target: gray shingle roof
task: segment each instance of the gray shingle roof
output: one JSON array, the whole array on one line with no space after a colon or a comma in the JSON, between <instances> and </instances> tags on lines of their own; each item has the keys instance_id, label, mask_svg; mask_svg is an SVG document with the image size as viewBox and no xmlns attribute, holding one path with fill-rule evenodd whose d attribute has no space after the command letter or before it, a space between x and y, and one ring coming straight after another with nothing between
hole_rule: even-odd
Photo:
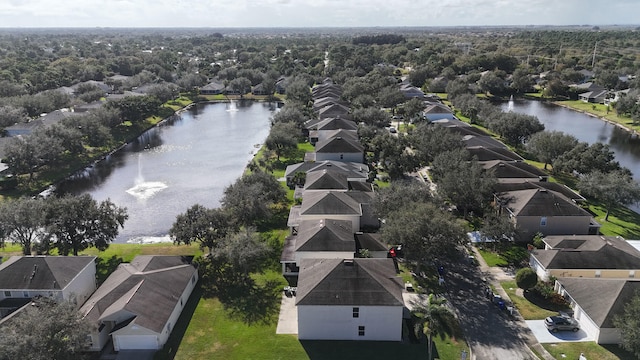
<instances>
[{"instance_id":1,"label":"gray shingle roof","mask_svg":"<svg viewBox=\"0 0 640 360\"><path fill-rule=\"evenodd\" d=\"M488 170L492 170L497 179L519 179L524 178L535 179L546 178L549 176L545 172L527 163L519 161L512 161L495 160L491 161L486 161L480 163L483 168Z\"/></svg>"},{"instance_id":2,"label":"gray shingle roof","mask_svg":"<svg viewBox=\"0 0 640 360\"><path fill-rule=\"evenodd\" d=\"M568 278L559 278L558 280L569 294L598 326L602 328L612 328L614 316L623 312L624 307L640 288L640 280L612 279Z\"/></svg>"},{"instance_id":3,"label":"gray shingle roof","mask_svg":"<svg viewBox=\"0 0 640 360\"><path fill-rule=\"evenodd\" d=\"M402 285L396 274L392 259L367 259L358 258L350 260L330 259L305 259L301 260L296 305L342 305L365 306L403 306Z\"/></svg>"},{"instance_id":4,"label":"gray shingle roof","mask_svg":"<svg viewBox=\"0 0 640 360\"><path fill-rule=\"evenodd\" d=\"M470 153L472 157L476 157L479 161L502 160L515 160L520 161L524 159L515 153L507 149L503 148L488 148L481 146L467 146L466 149Z\"/></svg>"},{"instance_id":5,"label":"gray shingle roof","mask_svg":"<svg viewBox=\"0 0 640 360\"><path fill-rule=\"evenodd\" d=\"M354 236L351 221L345 220L321 219L323 220L305 220L300 223L295 242L296 251L338 251L342 252L346 251L355 252L356 249Z\"/></svg>"},{"instance_id":6,"label":"gray shingle roof","mask_svg":"<svg viewBox=\"0 0 640 360\"><path fill-rule=\"evenodd\" d=\"M545 238L545 242L554 248L549 250L535 250L531 254L547 269L640 269L640 252L621 238L611 237L581 235L583 236L550 236Z\"/></svg>"},{"instance_id":7,"label":"gray shingle roof","mask_svg":"<svg viewBox=\"0 0 640 360\"><path fill-rule=\"evenodd\" d=\"M348 185L347 176L342 172L325 169L324 170L309 172L307 175L304 190L348 190Z\"/></svg>"},{"instance_id":8,"label":"gray shingle roof","mask_svg":"<svg viewBox=\"0 0 640 360\"><path fill-rule=\"evenodd\" d=\"M527 189L507 192L503 193L500 197L508 200L507 206L515 216L591 216L589 213L575 204L563 195L554 191L543 189Z\"/></svg>"},{"instance_id":9,"label":"gray shingle roof","mask_svg":"<svg viewBox=\"0 0 640 360\"><path fill-rule=\"evenodd\" d=\"M335 137L323 141L319 141L316 145L315 152L318 153L361 153L364 151L364 147L360 144L359 140L355 140L351 138L347 137Z\"/></svg>"},{"instance_id":10,"label":"gray shingle roof","mask_svg":"<svg viewBox=\"0 0 640 360\"><path fill-rule=\"evenodd\" d=\"M122 264L113 272L80 309L80 313L89 321L97 325L102 320L108 320L110 316L124 312L132 315L136 324L153 331L160 333L163 329L184 290L197 270L189 264L190 258L178 256L138 256L129 264Z\"/></svg>"},{"instance_id":11,"label":"gray shingle roof","mask_svg":"<svg viewBox=\"0 0 640 360\"><path fill-rule=\"evenodd\" d=\"M15 256L0 265L0 289L62 290L88 265L96 260L95 256Z\"/></svg>"},{"instance_id":12,"label":"gray shingle roof","mask_svg":"<svg viewBox=\"0 0 640 360\"><path fill-rule=\"evenodd\" d=\"M362 209L360 203L355 200L344 192L336 192L329 191L325 192L316 192L308 194L304 196L300 211L300 215L355 215L362 216Z\"/></svg>"}]
</instances>

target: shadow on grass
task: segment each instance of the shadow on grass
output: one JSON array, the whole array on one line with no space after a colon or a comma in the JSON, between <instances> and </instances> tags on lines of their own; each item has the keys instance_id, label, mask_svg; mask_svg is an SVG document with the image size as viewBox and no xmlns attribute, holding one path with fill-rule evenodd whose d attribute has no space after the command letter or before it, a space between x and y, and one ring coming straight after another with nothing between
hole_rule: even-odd
<instances>
[{"instance_id":1,"label":"shadow on grass","mask_svg":"<svg viewBox=\"0 0 640 360\"><path fill-rule=\"evenodd\" d=\"M633 360L638 359L632 353L625 350L618 345L612 344L602 344L604 345L599 345L601 346L618 357L621 360Z\"/></svg>"},{"instance_id":2,"label":"shadow on grass","mask_svg":"<svg viewBox=\"0 0 640 360\"><path fill-rule=\"evenodd\" d=\"M207 284L207 276L202 276L203 297L208 298L216 297L222 304L229 313L232 318L242 321L247 324L269 324L276 320L279 312L280 300L282 288L282 283L275 280L268 280L261 284L256 283L256 281L247 275L230 272L220 273L216 278L224 280L213 282Z\"/></svg>"},{"instance_id":3,"label":"shadow on grass","mask_svg":"<svg viewBox=\"0 0 640 360\"><path fill-rule=\"evenodd\" d=\"M171 334L167 342L162 349L157 352L154 356L154 360L170 360L174 359L191 320L200 300L203 295L203 291L199 283L194 289L171 333Z\"/></svg>"},{"instance_id":4,"label":"shadow on grass","mask_svg":"<svg viewBox=\"0 0 640 360\"><path fill-rule=\"evenodd\" d=\"M543 309L551 311L565 311L570 310L567 305L557 304L551 302L535 291L527 291L523 294L525 299L526 299L533 304Z\"/></svg>"},{"instance_id":5,"label":"shadow on grass","mask_svg":"<svg viewBox=\"0 0 640 360\"><path fill-rule=\"evenodd\" d=\"M123 262L123 258L115 255L114 254L111 258L105 259L98 257L96 260L96 275L98 283L98 286L103 283L110 274L115 271L119 264Z\"/></svg>"},{"instance_id":6,"label":"shadow on grass","mask_svg":"<svg viewBox=\"0 0 640 360\"><path fill-rule=\"evenodd\" d=\"M401 359L406 360L419 359L423 360L427 358L427 345L423 343L421 344L413 344L401 342L359 341L321 341L301 340L300 342L307 354L310 360L341 359L357 360L386 359Z\"/></svg>"}]
</instances>

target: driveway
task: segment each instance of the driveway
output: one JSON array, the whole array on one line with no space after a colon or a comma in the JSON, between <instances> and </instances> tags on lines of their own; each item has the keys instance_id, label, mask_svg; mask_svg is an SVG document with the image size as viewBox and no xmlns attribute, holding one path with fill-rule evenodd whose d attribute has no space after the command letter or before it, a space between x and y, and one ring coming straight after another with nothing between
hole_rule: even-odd
<instances>
[{"instance_id":1,"label":"driveway","mask_svg":"<svg viewBox=\"0 0 640 360\"><path fill-rule=\"evenodd\" d=\"M527 320L526 323L533 333L537 340L541 343L577 342L595 341L595 337L582 329L576 332L568 331L561 331L554 333L548 331L544 324L544 320Z\"/></svg>"},{"instance_id":2,"label":"driveway","mask_svg":"<svg viewBox=\"0 0 640 360\"><path fill-rule=\"evenodd\" d=\"M123 350L118 352L116 360L153 360L156 350Z\"/></svg>"}]
</instances>

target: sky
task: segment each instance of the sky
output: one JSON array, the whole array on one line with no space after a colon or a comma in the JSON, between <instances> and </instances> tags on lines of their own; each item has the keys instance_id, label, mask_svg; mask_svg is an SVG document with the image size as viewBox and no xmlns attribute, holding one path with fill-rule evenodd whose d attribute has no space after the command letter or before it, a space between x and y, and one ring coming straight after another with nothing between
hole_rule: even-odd
<instances>
[{"instance_id":1,"label":"sky","mask_svg":"<svg viewBox=\"0 0 640 360\"><path fill-rule=\"evenodd\" d=\"M209 27L213 28L228 27L386 27L406 26L553 25L640 25L640 0L423 0L0 0L0 27Z\"/></svg>"}]
</instances>

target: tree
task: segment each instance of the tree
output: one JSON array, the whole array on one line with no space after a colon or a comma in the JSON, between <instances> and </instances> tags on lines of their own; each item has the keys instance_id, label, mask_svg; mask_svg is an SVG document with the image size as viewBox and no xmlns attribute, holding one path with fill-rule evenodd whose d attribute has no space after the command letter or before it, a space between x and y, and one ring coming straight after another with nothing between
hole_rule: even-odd
<instances>
[{"instance_id":1,"label":"tree","mask_svg":"<svg viewBox=\"0 0 640 360\"><path fill-rule=\"evenodd\" d=\"M31 255L32 246L39 243L44 243L49 241L49 234L44 230L45 222L45 207L44 200L35 198L22 197L14 200L8 200L0 203L0 225L3 229L0 232L0 240L21 244L23 255Z\"/></svg>"},{"instance_id":2,"label":"tree","mask_svg":"<svg viewBox=\"0 0 640 360\"><path fill-rule=\"evenodd\" d=\"M490 71L483 75L478 82L479 87L483 92L488 93L495 95L501 94L505 92L507 87L505 81L503 77L504 73L503 71Z\"/></svg>"},{"instance_id":3,"label":"tree","mask_svg":"<svg viewBox=\"0 0 640 360\"><path fill-rule=\"evenodd\" d=\"M156 97L150 96L129 96L119 100L108 102L108 106L119 110L123 119L133 122L142 122L148 117L156 113L162 104Z\"/></svg>"},{"instance_id":4,"label":"tree","mask_svg":"<svg viewBox=\"0 0 640 360\"><path fill-rule=\"evenodd\" d=\"M90 332L89 326L81 317L72 303L66 302L57 303L53 300L46 297L43 297L32 301L33 306L29 306L4 324L3 330L0 334L0 359L5 360L13 359L42 360L54 359L59 360L72 360L85 358L84 352L88 349L87 336Z\"/></svg>"},{"instance_id":5,"label":"tree","mask_svg":"<svg viewBox=\"0 0 640 360\"><path fill-rule=\"evenodd\" d=\"M526 144L526 149L536 157L538 161L544 162L544 169L546 170L548 164L552 164L554 160L572 149L578 144L578 140L574 136L563 133L559 131L540 131L540 132L533 134Z\"/></svg>"},{"instance_id":6,"label":"tree","mask_svg":"<svg viewBox=\"0 0 640 360\"><path fill-rule=\"evenodd\" d=\"M411 121L415 120L425 108L423 100L416 98L412 98L403 104L403 108L407 118Z\"/></svg>"},{"instance_id":7,"label":"tree","mask_svg":"<svg viewBox=\"0 0 640 360\"><path fill-rule=\"evenodd\" d=\"M490 212L484 216L481 230L482 236L486 239L490 239L494 241L494 243L506 241L513 242L517 241L518 237L518 232L512 221L506 216L499 215L494 212Z\"/></svg>"},{"instance_id":8,"label":"tree","mask_svg":"<svg viewBox=\"0 0 640 360\"><path fill-rule=\"evenodd\" d=\"M24 109L12 106L0 106L0 128L8 127L17 123L23 123L28 121L27 115Z\"/></svg>"},{"instance_id":9,"label":"tree","mask_svg":"<svg viewBox=\"0 0 640 360\"><path fill-rule=\"evenodd\" d=\"M231 217L240 225L249 226L253 225L260 220L267 220L272 214L272 206L285 200L286 192L274 176L259 170L242 177L224 190L224 195L221 201L223 207L231 213Z\"/></svg>"},{"instance_id":10,"label":"tree","mask_svg":"<svg viewBox=\"0 0 640 360\"><path fill-rule=\"evenodd\" d=\"M383 128L390 125L390 117L389 113L382 110L378 108L372 107L367 107L365 108L354 109L352 115L354 122L374 126L378 128Z\"/></svg>"},{"instance_id":11,"label":"tree","mask_svg":"<svg viewBox=\"0 0 640 360\"><path fill-rule=\"evenodd\" d=\"M516 274L515 278L517 286L525 291L526 291L532 288L536 285L538 281L538 277L535 271L529 267L519 269Z\"/></svg>"},{"instance_id":12,"label":"tree","mask_svg":"<svg viewBox=\"0 0 640 360\"><path fill-rule=\"evenodd\" d=\"M286 95L288 100L292 100L305 105L309 103L312 99L309 85L301 78L296 78L289 83L286 87Z\"/></svg>"},{"instance_id":13,"label":"tree","mask_svg":"<svg viewBox=\"0 0 640 360\"><path fill-rule=\"evenodd\" d=\"M581 177L577 186L581 193L594 198L602 202L606 209L605 221L608 221L608 217L611 209L615 206L620 205L629 205L640 201L640 184L637 183L628 172L617 170L606 173L596 170Z\"/></svg>"},{"instance_id":14,"label":"tree","mask_svg":"<svg viewBox=\"0 0 640 360\"><path fill-rule=\"evenodd\" d=\"M481 165L475 160L469 160L469 154L465 149L443 152L434 158L431 173L438 187L439 193L450 200L463 214L465 218L470 210L481 210L484 204L490 199L496 180L493 174L485 172Z\"/></svg>"},{"instance_id":15,"label":"tree","mask_svg":"<svg viewBox=\"0 0 640 360\"><path fill-rule=\"evenodd\" d=\"M382 228L382 239L389 244L402 244L406 259L414 263L419 267L426 263L455 257L458 253L458 246L464 244L467 240L467 236L461 225L453 216L431 203L410 202L405 206L389 213Z\"/></svg>"},{"instance_id":16,"label":"tree","mask_svg":"<svg viewBox=\"0 0 640 360\"><path fill-rule=\"evenodd\" d=\"M241 98L248 92L250 91L251 87L251 81L248 79L244 77L239 77L230 81L228 87L233 91L239 94L240 94Z\"/></svg>"},{"instance_id":17,"label":"tree","mask_svg":"<svg viewBox=\"0 0 640 360\"><path fill-rule=\"evenodd\" d=\"M246 276L260 269L261 265L268 255L271 249L260 239L260 234L256 232L252 227L246 231L230 234L224 239L224 243L220 250L215 256L222 256L228 264L237 272Z\"/></svg>"},{"instance_id":18,"label":"tree","mask_svg":"<svg viewBox=\"0 0 640 360\"><path fill-rule=\"evenodd\" d=\"M411 314L417 319L414 330L416 335L421 334L427 338L428 344L428 359L433 359L433 336L439 336L443 337L446 335L451 336L455 334L457 330L456 318L453 312L446 304L446 298L442 297L437 297L432 293L427 296L426 302L419 302L415 303Z\"/></svg>"},{"instance_id":19,"label":"tree","mask_svg":"<svg viewBox=\"0 0 640 360\"><path fill-rule=\"evenodd\" d=\"M620 330L622 340L620 345L624 349L633 353L636 357L640 358L640 291L636 291L633 297L624 306L622 313L614 315L613 323L616 328Z\"/></svg>"},{"instance_id":20,"label":"tree","mask_svg":"<svg viewBox=\"0 0 640 360\"><path fill-rule=\"evenodd\" d=\"M590 145L582 141L571 150L556 158L553 164L554 171L561 171L571 173L586 174L596 170L605 173L622 169L619 163L615 159L615 155L608 145L601 143L595 143Z\"/></svg>"},{"instance_id":21,"label":"tree","mask_svg":"<svg viewBox=\"0 0 640 360\"><path fill-rule=\"evenodd\" d=\"M392 109L392 113L395 113L395 108L401 103L406 100L405 96L403 94L399 89L397 85L392 85L383 88L378 92L377 97L378 103L383 107Z\"/></svg>"},{"instance_id":22,"label":"tree","mask_svg":"<svg viewBox=\"0 0 640 360\"><path fill-rule=\"evenodd\" d=\"M502 113L502 114L488 123L489 129L497 133L508 143L515 146L522 145L529 137L538 132L544 130L544 125L539 121L537 117L529 115L511 112Z\"/></svg>"},{"instance_id":23,"label":"tree","mask_svg":"<svg viewBox=\"0 0 640 360\"><path fill-rule=\"evenodd\" d=\"M283 106L281 110L274 114L272 120L273 124L282 122L287 123L287 122L295 124L299 127L302 127L307 120L302 108L296 103L292 103L288 102Z\"/></svg>"},{"instance_id":24,"label":"tree","mask_svg":"<svg viewBox=\"0 0 640 360\"><path fill-rule=\"evenodd\" d=\"M298 139L297 135L300 131L295 123L287 122L277 122L272 126L269 134L265 142L267 149L274 151L276 154L278 162L280 160L280 156L285 154L293 150L297 149Z\"/></svg>"},{"instance_id":25,"label":"tree","mask_svg":"<svg viewBox=\"0 0 640 360\"><path fill-rule=\"evenodd\" d=\"M528 91L533 88L534 82L532 78L526 70L519 68L514 71L512 78L511 88L515 90L518 93L523 93Z\"/></svg>"},{"instance_id":26,"label":"tree","mask_svg":"<svg viewBox=\"0 0 640 360\"><path fill-rule=\"evenodd\" d=\"M66 196L61 198L49 197L47 201L45 222L50 233L55 236L54 244L61 255L67 256L71 251L75 257L79 252L90 247L94 247L103 252L117 236L119 227L122 227L128 216L125 208L118 207L108 199L99 203L88 194L78 196Z\"/></svg>"},{"instance_id":27,"label":"tree","mask_svg":"<svg viewBox=\"0 0 640 360\"><path fill-rule=\"evenodd\" d=\"M175 244L190 244L194 242L198 242L201 248L207 248L210 254L221 247L221 243L224 238L237 229L226 210L220 208L214 209L208 209L196 203L183 214L178 215L169 232L171 238Z\"/></svg>"},{"instance_id":28,"label":"tree","mask_svg":"<svg viewBox=\"0 0 640 360\"><path fill-rule=\"evenodd\" d=\"M5 146L5 155L4 159L10 172L16 175L27 174L29 175L28 180L29 184L32 181L34 172L40 164L40 160L37 153L37 144L30 135L25 137L16 137L10 140Z\"/></svg>"},{"instance_id":29,"label":"tree","mask_svg":"<svg viewBox=\"0 0 640 360\"><path fill-rule=\"evenodd\" d=\"M374 211L378 218L384 219L392 212L397 211L411 202L432 202L434 197L429 188L420 182L409 180L400 180L392 182L390 186L378 190L377 195L374 199L373 204Z\"/></svg>"},{"instance_id":30,"label":"tree","mask_svg":"<svg viewBox=\"0 0 640 360\"><path fill-rule=\"evenodd\" d=\"M391 179L398 179L404 176L405 173L413 172L418 167L418 163L417 159L412 151L408 150L408 142L406 137L402 136L395 136L387 132L383 132L374 136L370 144L371 150L374 154L374 160L379 161L388 174Z\"/></svg>"},{"instance_id":31,"label":"tree","mask_svg":"<svg viewBox=\"0 0 640 360\"><path fill-rule=\"evenodd\" d=\"M471 94L472 92L468 83L464 79L458 78L447 83L445 91L446 89L448 99L453 101L457 97L463 94Z\"/></svg>"},{"instance_id":32,"label":"tree","mask_svg":"<svg viewBox=\"0 0 640 360\"><path fill-rule=\"evenodd\" d=\"M417 156L423 166L430 165L436 156L444 152L463 148L463 143L460 135L440 126L434 126L424 123L417 126L411 136L411 140Z\"/></svg>"}]
</instances>

